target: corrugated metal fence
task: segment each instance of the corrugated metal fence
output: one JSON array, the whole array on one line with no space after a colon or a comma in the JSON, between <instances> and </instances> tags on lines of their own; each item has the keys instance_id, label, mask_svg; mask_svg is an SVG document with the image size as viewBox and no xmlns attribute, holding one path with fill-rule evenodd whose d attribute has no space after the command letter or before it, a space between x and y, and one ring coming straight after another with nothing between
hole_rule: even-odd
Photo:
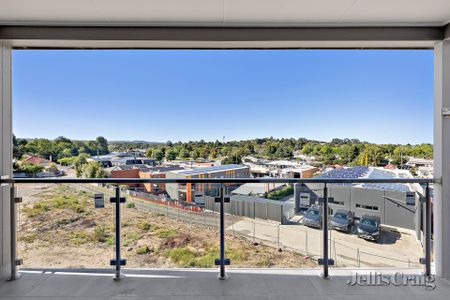
<instances>
[{"instance_id":1,"label":"corrugated metal fence","mask_svg":"<svg viewBox=\"0 0 450 300\"><path fill-rule=\"evenodd\" d=\"M294 214L294 204L261 198L248 196L232 195L230 199L230 203L225 203L225 213L232 215L276 221L285 224ZM216 212L219 212L219 203L215 203L215 197L205 196L205 209Z\"/></svg>"}]
</instances>

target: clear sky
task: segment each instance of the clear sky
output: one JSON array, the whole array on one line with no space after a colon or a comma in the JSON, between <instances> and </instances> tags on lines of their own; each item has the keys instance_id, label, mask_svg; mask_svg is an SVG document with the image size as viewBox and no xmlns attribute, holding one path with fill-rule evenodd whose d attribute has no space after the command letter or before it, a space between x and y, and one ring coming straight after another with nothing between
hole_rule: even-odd
<instances>
[{"instance_id":1,"label":"clear sky","mask_svg":"<svg viewBox=\"0 0 450 300\"><path fill-rule=\"evenodd\" d=\"M101 50L97 51L63 50L16 50L13 54L13 75L14 131L17 137L38 137L55 138L62 135L74 139L93 139L101 134L109 140L186 141L193 140L250 139L258 137L303 137L321 140L346 137L381 143L413 143L432 142L433 80L433 52L425 50L266 50Z\"/></svg>"}]
</instances>

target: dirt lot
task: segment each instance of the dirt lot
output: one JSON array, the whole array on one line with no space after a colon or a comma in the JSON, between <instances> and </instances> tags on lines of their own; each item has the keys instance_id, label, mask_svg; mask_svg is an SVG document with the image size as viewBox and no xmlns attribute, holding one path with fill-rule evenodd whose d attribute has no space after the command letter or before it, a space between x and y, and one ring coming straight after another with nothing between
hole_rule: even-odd
<instances>
[{"instance_id":1,"label":"dirt lot","mask_svg":"<svg viewBox=\"0 0 450 300\"><path fill-rule=\"evenodd\" d=\"M20 185L19 193L23 198L19 214L19 231L18 235L19 255L24 261L24 267L87 268L108 268L110 259L114 258L114 230L113 205L105 201L106 208L94 209L92 193L72 188L66 185ZM218 231L194 225L190 225L158 214L141 211L133 207L132 201L123 205L122 222L122 245L123 257L127 259L127 267L213 267L215 259L219 257ZM244 238L235 237L227 234L226 238L227 250L227 257L231 259L232 267L317 267L316 262L293 251L279 251L275 248L259 244L255 244Z\"/></svg>"}]
</instances>

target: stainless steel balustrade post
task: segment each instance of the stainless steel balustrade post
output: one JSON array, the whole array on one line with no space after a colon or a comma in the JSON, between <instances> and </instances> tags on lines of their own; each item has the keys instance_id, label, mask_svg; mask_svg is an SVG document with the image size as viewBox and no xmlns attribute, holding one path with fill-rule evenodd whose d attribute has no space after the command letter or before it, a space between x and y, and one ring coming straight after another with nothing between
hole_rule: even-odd
<instances>
[{"instance_id":1,"label":"stainless steel balustrade post","mask_svg":"<svg viewBox=\"0 0 450 300\"><path fill-rule=\"evenodd\" d=\"M425 241L426 239L425 246L425 275L430 277L431 273L431 226L432 222L431 209L431 201L430 188L428 183L427 182L426 189L426 222Z\"/></svg>"},{"instance_id":2,"label":"stainless steel balustrade post","mask_svg":"<svg viewBox=\"0 0 450 300\"><path fill-rule=\"evenodd\" d=\"M126 202L125 198L120 197L120 188L118 184L115 188L115 197L110 198L110 202L115 204L115 246L116 248L115 259L111 260L111 265L115 265L115 274L113 279L117 281L124 277L121 273L121 266L126 265L126 260L121 258L121 221L120 204Z\"/></svg>"},{"instance_id":3,"label":"stainless steel balustrade post","mask_svg":"<svg viewBox=\"0 0 450 300\"><path fill-rule=\"evenodd\" d=\"M323 194L322 211L323 221L322 225L323 233L323 254L322 259L319 259L319 264L323 265L323 272L322 276L325 280L329 278L329 265L333 265L334 261L331 259L329 259L329 251L328 228L328 191L326 183L324 183Z\"/></svg>"},{"instance_id":4,"label":"stainless steel balustrade post","mask_svg":"<svg viewBox=\"0 0 450 300\"><path fill-rule=\"evenodd\" d=\"M22 264L22 260L17 258L17 208L16 204L21 202L21 198L16 196L16 191L13 183L11 183L10 190L10 227L11 243L10 247L11 257L10 261L11 267L11 274L9 279L10 281L19 279L20 275L17 271L17 266Z\"/></svg>"},{"instance_id":5,"label":"stainless steel balustrade post","mask_svg":"<svg viewBox=\"0 0 450 300\"><path fill-rule=\"evenodd\" d=\"M228 277L225 272L225 265L230 265L230 260L225 257L225 238L224 205L225 202L230 202L229 197L225 197L225 187L222 185L219 189L219 196L215 198L215 202L220 202L220 258L215 260L215 264L219 266L220 270L219 271L218 280L224 280Z\"/></svg>"}]
</instances>

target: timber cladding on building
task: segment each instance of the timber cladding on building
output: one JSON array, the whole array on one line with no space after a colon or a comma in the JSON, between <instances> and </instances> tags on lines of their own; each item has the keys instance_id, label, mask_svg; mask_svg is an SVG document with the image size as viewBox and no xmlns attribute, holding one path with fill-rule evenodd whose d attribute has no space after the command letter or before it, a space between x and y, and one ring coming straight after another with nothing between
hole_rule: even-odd
<instances>
[{"instance_id":1,"label":"timber cladding on building","mask_svg":"<svg viewBox=\"0 0 450 300\"><path fill-rule=\"evenodd\" d=\"M182 179L199 178L250 178L249 167L244 165L231 164L227 165L215 166L203 168L199 168L188 170L181 170L166 173L166 178ZM167 192L172 199L189 202L195 202L196 197L202 197L206 195L214 195L220 185L208 183L202 184L193 184L189 183L185 184L175 184L171 183L166 185ZM235 184L225 184L226 186L231 187L235 186Z\"/></svg>"}]
</instances>

